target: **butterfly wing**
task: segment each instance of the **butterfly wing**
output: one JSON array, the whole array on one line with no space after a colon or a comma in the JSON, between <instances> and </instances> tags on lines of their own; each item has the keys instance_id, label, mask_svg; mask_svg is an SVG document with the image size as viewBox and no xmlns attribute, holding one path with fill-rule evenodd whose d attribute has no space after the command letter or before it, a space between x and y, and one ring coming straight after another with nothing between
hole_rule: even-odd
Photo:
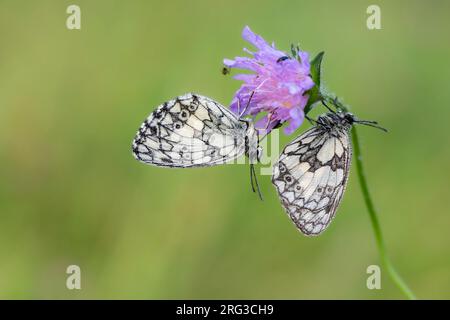
<instances>
[{"instance_id":1,"label":"butterfly wing","mask_svg":"<svg viewBox=\"0 0 450 320\"><path fill-rule=\"evenodd\" d=\"M274 166L272 181L276 188L283 206L288 215L300 231L306 235L317 235L324 231L330 223L342 198L347 183L352 151L348 131L335 128L328 130L317 126L308 130L286 146L282 152L278 161Z\"/></svg>"},{"instance_id":2,"label":"butterfly wing","mask_svg":"<svg viewBox=\"0 0 450 320\"><path fill-rule=\"evenodd\" d=\"M222 105L206 97L195 94L188 94L178 97L159 106L144 122L137 133L132 145L133 154L136 159L147 164L165 167L193 167L210 166L227 162L240 156L245 153L245 136L247 125L244 121L239 121L237 117Z\"/></svg>"}]
</instances>

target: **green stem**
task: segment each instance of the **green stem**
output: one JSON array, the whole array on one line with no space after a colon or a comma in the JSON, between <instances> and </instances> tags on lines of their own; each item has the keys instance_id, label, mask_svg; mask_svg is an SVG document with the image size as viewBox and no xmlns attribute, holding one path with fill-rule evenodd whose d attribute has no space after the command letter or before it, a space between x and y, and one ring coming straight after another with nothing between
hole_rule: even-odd
<instances>
[{"instance_id":1,"label":"green stem","mask_svg":"<svg viewBox=\"0 0 450 320\"><path fill-rule=\"evenodd\" d=\"M360 146L356 128L352 127L352 138L357 170L358 177L365 203L368 210L375 236L376 242L380 256L382 265L387 271L390 277L395 284L403 293L408 299L416 299L414 294L400 276L391 262L387 254L385 243L383 239L380 225L374 205L368 189L368 186L364 171Z\"/></svg>"},{"instance_id":2,"label":"green stem","mask_svg":"<svg viewBox=\"0 0 450 320\"><path fill-rule=\"evenodd\" d=\"M375 235L376 243L379 252L382 265L387 271L391 279L398 288L407 298L412 300L416 299L415 295L403 280L398 273L389 258L387 254L385 243L382 234L381 228L373 202L369 192L368 185L365 174L363 164L361 150L356 128L352 127L352 138L354 151L354 155L356 160L357 173L362 192L367 209L368 210L372 226ZM344 111L348 111L349 107L340 101L334 96L327 95L322 95L322 99L326 102L332 103L334 106Z\"/></svg>"}]
</instances>

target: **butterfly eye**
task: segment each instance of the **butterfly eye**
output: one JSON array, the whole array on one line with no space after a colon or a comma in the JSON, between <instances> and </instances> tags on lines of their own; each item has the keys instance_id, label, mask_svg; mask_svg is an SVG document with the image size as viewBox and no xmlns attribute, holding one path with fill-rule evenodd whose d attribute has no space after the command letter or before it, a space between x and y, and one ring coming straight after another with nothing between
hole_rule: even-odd
<instances>
[{"instance_id":1,"label":"butterfly eye","mask_svg":"<svg viewBox=\"0 0 450 320\"><path fill-rule=\"evenodd\" d=\"M281 173L287 172L286 171L286 169L284 165L280 163L279 165L279 169Z\"/></svg>"},{"instance_id":2,"label":"butterfly eye","mask_svg":"<svg viewBox=\"0 0 450 320\"><path fill-rule=\"evenodd\" d=\"M295 190L298 192L302 191L301 190L301 188L300 184L298 184L295 186Z\"/></svg>"},{"instance_id":3,"label":"butterfly eye","mask_svg":"<svg viewBox=\"0 0 450 320\"><path fill-rule=\"evenodd\" d=\"M286 175L284 179L287 183L291 183L292 181L292 177L290 175Z\"/></svg>"},{"instance_id":4,"label":"butterfly eye","mask_svg":"<svg viewBox=\"0 0 450 320\"><path fill-rule=\"evenodd\" d=\"M326 189L326 192L329 194L331 194L333 190L334 189L330 186L329 185Z\"/></svg>"},{"instance_id":5,"label":"butterfly eye","mask_svg":"<svg viewBox=\"0 0 450 320\"><path fill-rule=\"evenodd\" d=\"M188 110L191 112L192 112L196 111L197 107L195 104L191 104L188 106Z\"/></svg>"},{"instance_id":6,"label":"butterfly eye","mask_svg":"<svg viewBox=\"0 0 450 320\"><path fill-rule=\"evenodd\" d=\"M323 189L322 187L318 187L317 190L318 193L322 193Z\"/></svg>"}]
</instances>

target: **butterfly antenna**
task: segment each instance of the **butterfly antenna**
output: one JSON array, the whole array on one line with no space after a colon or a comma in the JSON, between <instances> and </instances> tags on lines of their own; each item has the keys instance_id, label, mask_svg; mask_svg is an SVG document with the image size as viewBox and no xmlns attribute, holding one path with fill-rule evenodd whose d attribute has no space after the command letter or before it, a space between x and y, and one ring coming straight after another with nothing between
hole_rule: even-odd
<instances>
[{"instance_id":1,"label":"butterfly antenna","mask_svg":"<svg viewBox=\"0 0 450 320\"><path fill-rule=\"evenodd\" d=\"M364 125L376 128L381 130L385 132L388 132L388 130L378 125L379 124L375 121L361 120L356 120L355 123Z\"/></svg>"},{"instance_id":2,"label":"butterfly antenna","mask_svg":"<svg viewBox=\"0 0 450 320\"><path fill-rule=\"evenodd\" d=\"M237 110L239 114L240 111L240 100L238 97L237 102Z\"/></svg>"},{"instance_id":3,"label":"butterfly antenna","mask_svg":"<svg viewBox=\"0 0 450 320\"><path fill-rule=\"evenodd\" d=\"M259 186L256 174L254 167L253 163L252 165L251 163L251 171L253 174L255 182L257 193L258 191L258 195L261 201L263 201L263 199Z\"/></svg>"},{"instance_id":4,"label":"butterfly antenna","mask_svg":"<svg viewBox=\"0 0 450 320\"><path fill-rule=\"evenodd\" d=\"M279 120L277 122L271 130L270 128L270 131L267 130L270 123L270 121L272 114L270 114L267 121L266 127L263 129L258 129L257 127L258 133L258 135L260 131L265 134L258 140L260 142L264 140L272 131L272 130L277 129L281 127L283 123Z\"/></svg>"},{"instance_id":5,"label":"butterfly antenna","mask_svg":"<svg viewBox=\"0 0 450 320\"><path fill-rule=\"evenodd\" d=\"M253 97L257 90L259 90L265 83L268 79L265 79L252 91L246 106L243 112L240 114L239 119L244 115L248 108Z\"/></svg>"},{"instance_id":6,"label":"butterfly antenna","mask_svg":"<svg viewBox=\"0 0 450 320\"><path fill-rule=\"evenodd\" d=\"M260 142L264 140L269 134L271 132L266 132L264 129L264 133L265 133L258 141Z\"/></svg>"},{"instance_id":7,"label":"butterfly antenna","mask_svg":"<svg viewBox=\"0 0 450 320\"><path fill-rule=\"evenodd\" d=\"M246 112L254 95L256 90L253 90L246 105L246 106L242 112L240 113L239 118L240 119ZM239 98L238 101L239 103ZM239 107L238 108L239 110Z\"/></svg>"}]
</instances>

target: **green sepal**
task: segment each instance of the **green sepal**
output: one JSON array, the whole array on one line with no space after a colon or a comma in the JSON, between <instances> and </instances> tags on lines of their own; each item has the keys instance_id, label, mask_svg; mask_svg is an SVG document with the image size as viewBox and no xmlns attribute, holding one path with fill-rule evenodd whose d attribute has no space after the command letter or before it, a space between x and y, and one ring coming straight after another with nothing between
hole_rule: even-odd
<instances>
[{"instance_id":1,"label":"green sepal","mask_svg":"<svg viewBox=\"0 0 450 320\"><path fill-rule=\"evenodd\" d=\"M304 94L309 94L309 98L304 110L305 116L310 111L311 111L316 104L321 101L322 97L322 87L321 83L322 83L321 79L322 75L322 60L324 55L323 51L316 55L316 57L310 62L311 70L311 77L314 83L315 83L314 87L309 90Z\"/></svg>"}]
</instances>

